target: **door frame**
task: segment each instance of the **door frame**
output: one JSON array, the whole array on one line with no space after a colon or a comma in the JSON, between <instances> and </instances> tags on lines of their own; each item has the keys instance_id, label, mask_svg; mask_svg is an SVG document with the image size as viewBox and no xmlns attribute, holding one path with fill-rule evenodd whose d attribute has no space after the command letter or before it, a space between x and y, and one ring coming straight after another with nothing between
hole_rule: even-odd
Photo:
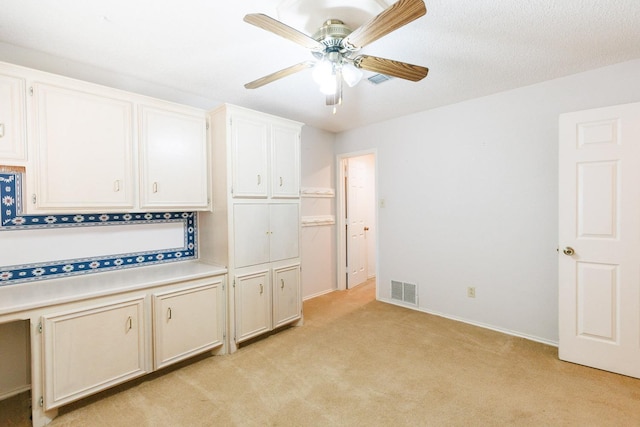
<instances>
[{"instance_id":1,"label":"door frame","mask_svg":"<svg viewBox=\"0 0 640 427\"><path fill-rule=\"evenodd\" d=\"M345 214L346 206L344 186L345 178L344 163L347 159L367 155L373 155L374 159L374 192L373 196L375 201L374 218L375 251L376 299L379 299L377 282L379 275L379 263L378 202L378 155L376 149L370 149L353 152L344 153L336 155L336 224L337 242L336 246L337 258L337 290L347 290L346 245L347 238Z\"/></svg>"}]
</instances>

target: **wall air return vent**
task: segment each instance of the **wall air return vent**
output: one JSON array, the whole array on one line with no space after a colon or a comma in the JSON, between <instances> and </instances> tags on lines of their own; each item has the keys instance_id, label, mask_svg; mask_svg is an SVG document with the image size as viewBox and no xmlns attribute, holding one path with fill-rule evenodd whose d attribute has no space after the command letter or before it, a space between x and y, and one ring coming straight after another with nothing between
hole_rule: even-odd
<instances>
[{"instance_id":1,"label":"wall air return vent","mask_svg":"<svg viewBox=\"0 0 640 427\"><path fill-rule=\"evenodd\" d=\"M418 305L417 292L417 284L406 283L398 281L391 281L391 299L403 302L407 304Z\"/></svg>"},{"instance_id":2,"label":"wall air return vent","mask_svg":"<svg viewBox=\"0 0 640 427\"><path fill-rule=\"evenodd\" d=\"M378 85L387 81L391 80L391 77L386 75L380 74L376 74L369 77L368 78L369 81L373 84Z\"/></svg>"}]
</instances>

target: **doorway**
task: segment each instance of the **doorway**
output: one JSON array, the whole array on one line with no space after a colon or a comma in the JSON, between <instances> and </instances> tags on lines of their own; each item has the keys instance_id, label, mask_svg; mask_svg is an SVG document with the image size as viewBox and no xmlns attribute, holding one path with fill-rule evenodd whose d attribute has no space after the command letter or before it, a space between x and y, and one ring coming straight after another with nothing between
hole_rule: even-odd
<instances>
[{"instance_id":1,"label":"doorway","mask_svg":"<svg viewBox=\"0 0 640 427\"><path fill-rule=\"evenodd\" d=\"M338 183L337 190L338 267L338 290L351 289L366 282L371 280L375 281L377 270L377 212L376 207L377 167L375 151L341 154L337 158Z\"/></svg>"}]
</instances>

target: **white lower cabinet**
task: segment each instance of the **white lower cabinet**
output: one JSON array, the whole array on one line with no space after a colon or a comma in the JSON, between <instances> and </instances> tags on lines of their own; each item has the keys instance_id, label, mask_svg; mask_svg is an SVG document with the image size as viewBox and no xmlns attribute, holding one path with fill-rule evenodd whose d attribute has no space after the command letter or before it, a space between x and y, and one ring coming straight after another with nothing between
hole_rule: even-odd
<instances>
[{"instance_id":1,"label":"white lower cabinet","mask_svg":"<svg viewBox=\"0 0 640 427\"><path fill-rule=\"evenodd\" d=\"M225 337L226 299L224 289L227 276L212 276L153 287L143 291L135 291L121 297L107 296L94 299L89 302L50 307L41 317L43 366L43 408L47 411L203 352L215 349L224 352Z\"/></svg>"},{"instance_id":2,"label":"white lower cabinet","mask_svg":"<svg viewBox=\"0 0 640 427\"><path fill-rule=\"evenodd\" d=\"M300 266L297 264L289 266L252 272L236 276L235 285L236 320L235 325L235 342L240 343L256 336L301 319Z\"/></svg>"},{"instance_id":3,"label":"white lower cabinet","mask_svg":"<svg viewBox=\"0 0 640 427\"><path fill-rule=\"evenodd\" d=\"M274 281L273 282L273 327L276 328L301 318L300 271L300 265L293 266L276 269L273 272Z\"/></svg>"},{"instance_id":4,"label":"white lower cabinet","mask_svg":"<svg viewBox=\"0 0 640 427\"><path fill-rule=\"evenodd\" d=\"M42 320L44 347L44 407L48 410L120 383L145 373L146 348L145 343L144 296L109 304L57 314L43 316Z\"/></svg>"},{"instance_id":5,"label":"white lower cabinet","mask_svg":"<svg viewBox=\"0 0 640 427\"><path fill-rule=\"evenodd\" d=\"M154 368L158 369L197 354L214 348L223 344L224 332L224 320L218 315L223 309L224 300L222 292L222 280L202 286L153 294Z\"/></svg>"},{"instance_id":6,"label":"white lower cabinet","mask_svg":"<svg viewBox=\"0 0 640 427\"><path fill-rule=\"evenodd\" d=\"M241 342L271 330L271 298L269 274L269 270L266 270L243 275L236 276L235 285L236 320L235 324L236 330L236 342Z\"/></svg>"}]
</instances>

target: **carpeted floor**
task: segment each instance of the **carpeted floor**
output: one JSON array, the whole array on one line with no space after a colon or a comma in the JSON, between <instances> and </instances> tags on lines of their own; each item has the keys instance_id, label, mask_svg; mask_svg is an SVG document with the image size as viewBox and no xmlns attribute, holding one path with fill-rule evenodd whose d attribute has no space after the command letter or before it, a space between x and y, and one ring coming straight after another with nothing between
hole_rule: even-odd
<instances>
[{"instance_id":1,"label":"carpeted floor","mask_svg":"<svg viewBox=\"0 0 640 427\"><path fill-rule=\"evenodd\" d=\"M373 283L344 292L336 292L304 302L305 326L291 328L245 346L232 355L204 358L152 375L63 408L50 426L454 426L640 426L640 380L558 361L556 348L434 316L375 301ZM0 403L0 412L15 411L26 415L0 421L2 425L28 425L28 415L18 398Z\"/></svg>"}]
</instances>

